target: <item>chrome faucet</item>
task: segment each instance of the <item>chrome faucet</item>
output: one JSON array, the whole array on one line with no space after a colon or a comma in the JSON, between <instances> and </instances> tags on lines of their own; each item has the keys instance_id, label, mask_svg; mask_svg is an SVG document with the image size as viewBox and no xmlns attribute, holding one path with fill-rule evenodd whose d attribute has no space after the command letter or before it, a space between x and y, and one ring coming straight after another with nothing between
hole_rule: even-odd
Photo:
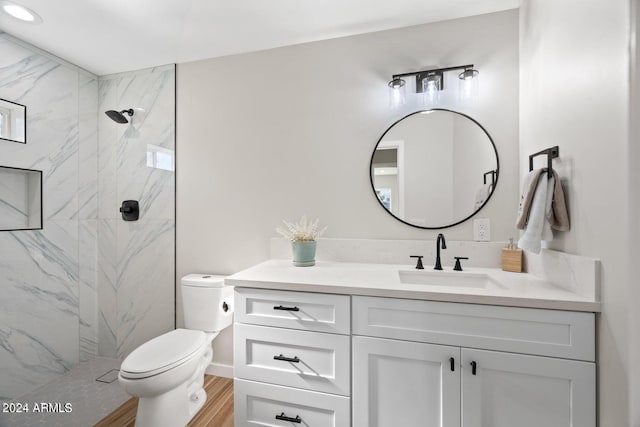
<instances>
[{"instance_id":1,"label":"chrome faucet","mask_svg":"<svg viewBox=\"0 0 640 427\"><path fill-rule=\"evenodd\" d=\"M434 270L442 270L440 255L440 251L442 247L442 249L446 249L446 243L444 235L440 232L437 237L436 246L436 262L434 268Z\"/></svg>"}]
</instances>

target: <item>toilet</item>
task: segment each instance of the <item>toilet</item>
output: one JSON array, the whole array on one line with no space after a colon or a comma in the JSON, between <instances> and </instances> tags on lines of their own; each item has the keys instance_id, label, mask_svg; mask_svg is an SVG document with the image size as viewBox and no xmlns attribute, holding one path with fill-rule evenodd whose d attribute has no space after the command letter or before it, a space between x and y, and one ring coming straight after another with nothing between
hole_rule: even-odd
<instances>
[{"instance_id":1,"label":"toilet","mask_svg":"<svg viewBox=\"0 0 640 427\"><path fill-rule=\"evenodd\" d=\"M127 356L122 363L118 378L120 383L129 394L139 399L135 425L139 427L184 427L202 407L206 400L206 393L203 388L205 371L212 359L213 354L211 343L221 330L231 325L233 317L233 287L224 285L224 276L201 274L189 274L181 279L182 302L185 329L177 329L166 333L143 344Z\"/></svg>"}]
</instances>

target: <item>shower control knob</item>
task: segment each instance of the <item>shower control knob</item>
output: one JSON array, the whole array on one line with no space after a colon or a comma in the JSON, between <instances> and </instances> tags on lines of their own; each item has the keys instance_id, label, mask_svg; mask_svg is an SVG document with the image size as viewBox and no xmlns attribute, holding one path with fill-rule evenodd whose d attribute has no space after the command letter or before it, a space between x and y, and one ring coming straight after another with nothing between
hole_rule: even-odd
<instances>
[{"instance_id":1,"label":"shower control knob","mask_svg":"<svg viewBox=\"0 0 640 427\"><path fill-rule=\"evenodd\" d=\"M122 219L125 221L137 221L139 218L139 205L138 201L134 200L124 200L119 210L122 215Z\"/></svg>"}]
</instances>

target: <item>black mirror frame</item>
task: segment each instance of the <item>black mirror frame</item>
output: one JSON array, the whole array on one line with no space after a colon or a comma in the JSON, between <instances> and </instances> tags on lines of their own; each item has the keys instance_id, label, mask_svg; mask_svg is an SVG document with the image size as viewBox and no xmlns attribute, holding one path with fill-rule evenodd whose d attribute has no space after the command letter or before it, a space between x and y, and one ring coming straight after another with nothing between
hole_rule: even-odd
<instances>
[{"instance_id":1,"label":"black mirror frame","mask_svg":"<svg viewBox=\"0 0 640 427\"><path fill-rule=\"evenodd\" d=\"M478 121L467 115L453 110L440 108L434 108L427 110L419 110L409 114L401 118L388 127L377 142L372 153L369 166L369 174L371 187L375 198L383 209L390 215L397 220L405 224L415 228L430 230L435 230L449 228L460 224L468 220L477 214L489 201L495 192L499 180L500 170L500 164L497 149L492 137L488 132ZM377 147L386 135L396 124L409 117L414 115L433 111L441 111L448 112L460 115L474 122L487 136L493 148L496 159L496 166L495 181L493 185L493 190L482 205L468 216L461 220L448 225L433 227L422 226L410 223L398 217L385 207L377 195L374 184L373 167L373 162Z\"/></svg>"},{"instance_id":2,"label":"black mirror frame","mask_svg":"<svg viewBox=\"0 0 640 427\"><path fill-rule=\"evenodd\" d=\"M0 97L0 101L2 101L19 106L23 108L24 108L24 142L7 138L4 138L0 137L0 140L3 141L18 143L25 144L27 143L27 106L22 104L21 104L1 98Z\"/></svg>"}]
</instances>

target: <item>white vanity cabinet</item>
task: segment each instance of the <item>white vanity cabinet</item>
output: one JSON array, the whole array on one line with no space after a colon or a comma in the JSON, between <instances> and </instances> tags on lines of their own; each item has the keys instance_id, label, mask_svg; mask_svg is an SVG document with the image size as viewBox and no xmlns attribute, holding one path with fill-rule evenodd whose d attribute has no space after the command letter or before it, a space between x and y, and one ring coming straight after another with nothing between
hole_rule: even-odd
<instances>
[{"instance_id":1,"label":"white vanity cabinet","mask_svg":"<svg viewBox=\"0 0 640 427\"><path fill-rule=\"evenodd\" d=\"M352 300L353 312L353 427L385 427L393 424L432 427L595 427L595 411L594 314L584 313L369 297L353 296Z\"/></svg>"},{"instance_id":2,"label":"white vanity cabinet","mask_svg":"<svg viewBox=\"0 0 640 427\"><path fill-rule=\"evenodd\" d=\"M237 287L234 332L235 426L380 427L409 426L426 427L595 427L595 313L430 301L370 296L358 296Z\"/></svg>"},{"instance_id":3,"label":"white vanity cabinet","mask_svg":"<svg viewBox=\"0 0 640 427\"><path fill-rule=\"evenodd\" d=\"M355 336L353 340L353 416L354 426L460 426L460 370L459 366L460 348L454 347L404 341Z\"/></svg>"},{"instance_id":4,"label":"white vanity cabinet","mask_svg":"<svg viewBox=\"0 0 640 427\"><path fill-rule=\"evenodd\" d=\"M548 427L595 427L595 363L481 350L462 349L462 426L467 427ZM476 364L476 373L473 374L472 363Z\"/></svg>"},{"instance_id":5,"label":"white vanity cabinet","mask_svg":"<svg viewBox=\"0 0 640 427\"><path fill-rule=\"evenodd\" d=\"M347 427L351 425L351 336L350 296L242 288L235 289L234 356L234 415L236 427L260 426Z\"/></svg>"}]
</instances>

